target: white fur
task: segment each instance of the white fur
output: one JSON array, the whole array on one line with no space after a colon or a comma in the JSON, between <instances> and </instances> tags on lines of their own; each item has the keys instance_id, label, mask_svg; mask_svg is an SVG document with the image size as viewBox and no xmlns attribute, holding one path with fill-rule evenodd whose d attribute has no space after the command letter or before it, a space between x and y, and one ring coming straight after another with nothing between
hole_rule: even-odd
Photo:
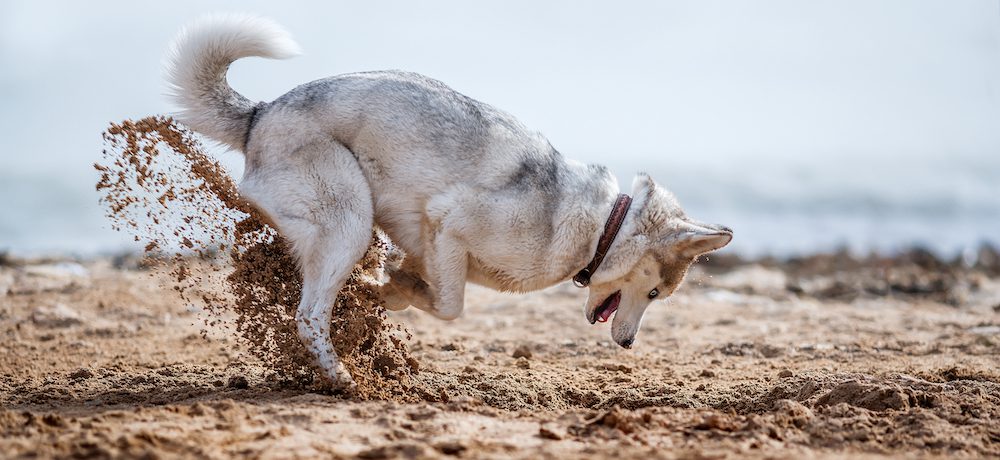
<instances>
[{"instance_id":1,"label":"white fur","mask_svg":"<svg viewBox=\"0 0 1000 460\"><path fill-rule=\"evenodd\" d=\"M178 119L193 129L234 148L242 148L242 136L233 136L229 123L219 117L217 98L241 97L227 85L225 76L230 64L240 58L255 56L276 59L289 58L301 54L299 46L283 28L269 19L247 15L233 14L220 14L201 18L182 28L170 46L165 61L169 95L177 105L184 109L177 114Z\"/></svg>"},{"instance_id":2,"label":"white fur","mask_svg":"<svg viewBox=\"0 0 1000 460\"><path fill-rule=\"evenodd\" d=\"M569 279L591 260L619 189L608 169L564 159L541 134L527 129L511 115L457 93L440 82L416 74L394 71L342 75L304 84L272 102L254 104L233 91L225 81L225 72L232 60L245 55L286 56L296 49L284 31L266 20L226 16L203 21L183 32L172 52L170 76L183 121L202 133L246 154L246 172L239 189L271 218L292 245L303 274L303 296L296 315L300 336L328 377L345 379L330 344L329 329L331 308L351 269L369 245L373 225L379 226L406 255L386 271L388 281L378 289L390 310L415 306L443 319L456 319L463 310L465 285L469 281L500 290L524 292L543 288ZM601 267L594 273L584 316L596 322L600 305L619 291L622 298L612 325L612 338L624 347L631 347L654 288L670 296L697 255L725 246L732 237L731 229L690 221L672 195L641 173L633 183L634 202Z\"/></svg>"}]
</instances>

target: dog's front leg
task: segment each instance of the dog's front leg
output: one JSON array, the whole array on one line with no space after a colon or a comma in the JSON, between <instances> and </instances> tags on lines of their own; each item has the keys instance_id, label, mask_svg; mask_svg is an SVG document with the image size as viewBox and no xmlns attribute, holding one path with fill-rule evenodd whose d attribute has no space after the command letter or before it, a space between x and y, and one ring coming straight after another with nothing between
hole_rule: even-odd
<instances>
[{"instance_id":1,"label":"dog's front leg","mask_svg":"<svg viewBox=\"0 0 1000 460\"><path fill-rule=\"evenodd\" d=\"M464 291L467 278L468 262L468 253L461 241L447 227L440 230L435 236L429 252L425 261L425 266L433 298L433 303L427 311L440 319L451 320L456 318L462 313L464 306Z\"/></svg>"}]
</instances>

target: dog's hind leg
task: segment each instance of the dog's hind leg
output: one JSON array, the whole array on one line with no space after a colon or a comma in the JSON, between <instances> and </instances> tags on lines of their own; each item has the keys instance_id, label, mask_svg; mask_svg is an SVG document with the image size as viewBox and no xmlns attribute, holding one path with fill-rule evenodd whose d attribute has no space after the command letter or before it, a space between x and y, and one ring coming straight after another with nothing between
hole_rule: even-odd
<instances>
[{"instance_id":1,"label":"dog's hind leg","mask_svg":"<svg viewBox=\"0 0 1000 460\"><path fill-rule=\"evenodd\" d=\"M340 143L314 143L299 148L277 161L250 171L239 189L265 211L278 227L282 235L291 242L303 276L302 298L296 313L297 328L301 340L314 357L325 375L336 383L348 383L351 377L343 372L330 338L331 315L337 296L356 264L370 246L373 224L373 208L370 188L353 154Z\"/></svg>"}]
</instances>

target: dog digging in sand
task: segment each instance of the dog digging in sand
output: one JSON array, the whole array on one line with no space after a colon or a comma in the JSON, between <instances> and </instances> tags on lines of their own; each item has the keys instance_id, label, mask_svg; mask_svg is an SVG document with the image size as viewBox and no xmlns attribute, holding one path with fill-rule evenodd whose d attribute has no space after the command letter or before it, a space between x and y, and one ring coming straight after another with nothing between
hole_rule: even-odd
<instances>
[{"instance_id":1,"label":"dog digging in sand","mask_svg":"<svg viewBox=\"0 0 1000 460\"><path fill-rule=\"evenodd\" d=\"M298 334L325 374L333 381L349 382L330 341L331 313L336 298L355 265L370 245L373 226L378 225L406 255L387 267L378 292L390 310L416 307L442 319L453 320L463 311L465 284L471 282L499 290L523 292L544 288L572 278L578 286L590 288L584 315L590 323L612 321L611 338L625 348L631 347L648 304L673 294L698 256L725 246L733 238L731 229L689 219L673 196L643 173L635 177L630 195L620 194L616 180L606 167L579 163L562 156L542 135L527 128L511 115L456 92L440 82L412 72L386 71L347 74L305 83L269 103L254 103L230 88L225 77L232 62L250 56L285 58L298 54L298 46L280 26L263 18L230 15L204 18L181 30L168 55L168 77L174 99L182 109L176 117L195 131L245 154L245 172L238 189L273 221L291 245L303 276L303 291L296 315Z\"/></svg>"}]
</instances>

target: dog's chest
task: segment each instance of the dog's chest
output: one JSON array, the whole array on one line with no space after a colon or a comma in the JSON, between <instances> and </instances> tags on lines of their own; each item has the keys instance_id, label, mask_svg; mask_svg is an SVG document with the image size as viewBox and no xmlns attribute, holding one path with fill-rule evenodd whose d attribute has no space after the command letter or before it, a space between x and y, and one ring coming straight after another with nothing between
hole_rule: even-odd
<instances>
[{"instance_id":1,"label":"dog's chest","mask_svg":"<svg viewBox=\"0 0 1000 460\"><path fill-rule=\"evenodd\" d=\"M470 282L497 290L512 292L528 292L544 288L561 281L561 277L547 272L540 267L528 267L514 268L491 265L475 257L470 257L469 260L467 277Z\"/></svg>"}]
</instances>

